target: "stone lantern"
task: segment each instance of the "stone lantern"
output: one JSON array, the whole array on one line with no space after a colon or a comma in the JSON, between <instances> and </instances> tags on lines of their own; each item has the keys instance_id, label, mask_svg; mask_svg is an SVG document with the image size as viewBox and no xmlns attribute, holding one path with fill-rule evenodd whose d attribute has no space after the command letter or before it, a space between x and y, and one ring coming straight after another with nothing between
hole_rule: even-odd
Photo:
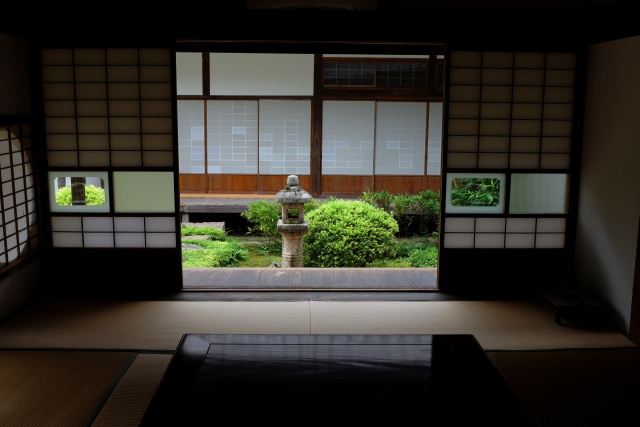
<instances>
[{"instance_id":1,"label":"stone lantern","mask_svg":"<svg viewBox=\"0 0 640 427\"><path fill-rule=\"evenodd\" d=\"M309 228L308 224L304 219L304 204L311 202L312 198L308 193L299 186L298 176L294 175L287 176L287 183L285 189L278 192L276 196L276 201L282 205L282 219L278 221L277 228L282 237L282 267L303 267L303 238Z\"/></svg>"}]
</instances>

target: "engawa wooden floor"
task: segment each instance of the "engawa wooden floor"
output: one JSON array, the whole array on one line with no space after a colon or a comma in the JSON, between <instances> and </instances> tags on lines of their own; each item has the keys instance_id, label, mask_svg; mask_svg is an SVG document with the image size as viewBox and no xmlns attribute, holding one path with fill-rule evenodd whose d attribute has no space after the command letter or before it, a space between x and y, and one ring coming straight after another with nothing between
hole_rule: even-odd
<instances>
[{"instance_id":1,"label":"engawa wooden floor","mask_svg":"<svg viewBox=\"0 0 640 427\"><path fill-rule=\"evenodd\" d=\"M405 290L420 291L437 290L437 268L431 268L281 268L183 268L183 290L333 290Z\"/></svg>"}]
</instances>

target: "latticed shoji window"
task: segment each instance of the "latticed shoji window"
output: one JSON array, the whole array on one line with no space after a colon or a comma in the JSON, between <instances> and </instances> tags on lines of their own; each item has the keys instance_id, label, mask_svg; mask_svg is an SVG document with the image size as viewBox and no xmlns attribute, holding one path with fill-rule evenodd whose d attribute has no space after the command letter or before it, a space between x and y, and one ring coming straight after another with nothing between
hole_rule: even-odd
<instances>
[{"instance_id":1,"label":"latticed shoji window","mask_svg":"<svg viewBox=\"0 0 640 427\"><path fill-rule=\"evenodd\" d=\"M444 248L564 248L565 240L571 161L576 54L569 53L455 51L450 57L447 134L444 239ZM453 206L452 201L456 181L474 179L494 179L501 188L500 201L492 206Z\"/></svg>"},{"instance_id":2,"label":"latticed shoji window","mask_svg":"<svg viewBox=\"0 0 640 427\"><path fill-rule=\"evenodd\" d=\"M0 271L17 262L39 247L39 237L35 180L31 160L32 156L30 126L17 124L13 125L0 126L0 175L1 179L0 194Z\"/></svg>"},{"instance_id":3,"label":"latticed shoji window","mask_svg":"<svg viewBox=\"0 0 640 427\"><path fill-rule=\"evenodd\" d=\"M123 248L176 247L176 233L174 187L173 95L171 51L167 49L88 48L84 49L43 49L41 54L49 186L53 246L58 247L108 247ZM105 193L104 202L98 206L80 205L62 206L55 201L54 194L67 182L98 182Z\"/></svg>"}]
</instances>

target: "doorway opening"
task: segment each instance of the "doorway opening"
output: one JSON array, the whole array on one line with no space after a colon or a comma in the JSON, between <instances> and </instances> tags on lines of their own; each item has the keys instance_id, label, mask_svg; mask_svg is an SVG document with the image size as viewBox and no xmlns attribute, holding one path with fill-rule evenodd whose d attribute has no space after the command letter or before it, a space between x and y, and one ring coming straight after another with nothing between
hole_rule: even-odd
<instances>
[{"instance_id":1,"label":"doorway opening","mask_svg":"<svg viewBox=\"0 0 640 427\"><path fill-rule=\"evenodd\" d=\"M408 46L336 45L332 47L296 44L295 52L286 53L286 47L267 43L244 50L240 43L178 43L176 50L177 100L181 210L183 222L208 219L212 222L225 222L225 228L241 233L251 225L239 214L253 201L272 197L285 186L287 175L298 175L302 187L318 200L329 198L360 199L370 194L413 195L428 191L441 193L441 157L444 92L444 46L435 44ZM437 266L433 273L437 284Z\"/></svg>"}]
</instances>

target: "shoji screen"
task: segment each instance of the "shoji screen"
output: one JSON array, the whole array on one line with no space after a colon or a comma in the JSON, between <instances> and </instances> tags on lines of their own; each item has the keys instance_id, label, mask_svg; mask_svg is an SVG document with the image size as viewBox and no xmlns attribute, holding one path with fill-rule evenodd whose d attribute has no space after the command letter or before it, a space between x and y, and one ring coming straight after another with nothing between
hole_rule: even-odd
<instances>
[{"instance_id":1,"label":"shoji screen","mask_svg":"<svg viewBox=\"0 0 640 427\"><path fill-rule=\"evenodd\" d=\"M41 53L47 152L49 172L51 220L54 247L135 248L177 248L174 185L173 119L171 51L167 49L98 49L44 49ZM64 185L66 181L98 182L106 192L105 201L99 206L80 205L66 206L55 201L55 192Z\"/></svg>"},{"instance_id":2,"label":"shoji screen","mask_svg":"<svg viewBox=\"0 0 640 427\"><path fill-rule=\"evenodd\" d=\"M570 179L576 54L570 53L453 51L450 57L446 161L446 185L443 192L446 201L443 220L443 248L450 249L561 249L565 247ZM502 200L495 206L452 206L453 191L452 184L455 180L470 177L494 178L500 182Z\"/></svg>"}]
</instances>

